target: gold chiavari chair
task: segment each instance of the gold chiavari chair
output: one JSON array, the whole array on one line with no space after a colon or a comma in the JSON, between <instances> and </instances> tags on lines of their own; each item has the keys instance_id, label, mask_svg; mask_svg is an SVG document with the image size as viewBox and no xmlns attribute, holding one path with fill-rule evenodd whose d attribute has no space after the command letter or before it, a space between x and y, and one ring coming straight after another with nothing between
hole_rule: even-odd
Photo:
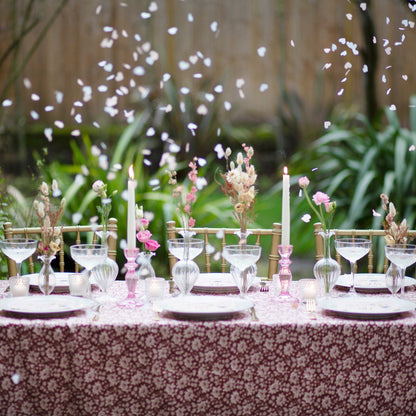
<instances>
[{"instance_id":1,"label":"gold chiavari chair","mask_svg":"<svg viewBox=\"0 0 416 416\"><path fill-rule=\"evenodd\" d=\"M88 242L97 243L97 236L94 231L101 231L103 226L99 226L98 229L90 225L83 226L79 225L74 226L61 226L61 240L60 249L57 255L59 262L59 271L64 273L65 265L65 249L64 251L65 244L68 245L68 240L72 246L72 244L80 244L84 242ZM35 227L13 228L12 222L7 222L3 224L5 239L10 239L14 237L27 238L31 238L36 239L36 237L41 235L41 227ZM110 234L108 238L108 256L114 260L116 259L117 239L117 220L114 218L110 218L108 224L108 230ZM16 263L7 257L8 267L8 273L10 277L17 274ZM34 257L37 255L33 255L27 260L30 273L34 273ZM79 267L77 263L74 270L78 271Z\"/></svg>"},{"instance_id":2,"label":"gold chiavari chair","mask_svg":"<svg viewBox=\"0 0 416 416\"><path fill-rule=\"evenodd\" d=\"M376 273L375 261L377 263L376 247L383 251L382 254L384 258L383 271L385 273L389 265L388 261L384 255L384 240L385 232L384 230L362 229L331 229L334 233L334 240L340 237L359 238L368 238L371 242L371 247L367 257L367 273ZM320 260L323 256L324 249L323 238L318 234L323 231L321 223L314 224L314 229L316 253L316 260ZM416 230L408 230L408 236L411 240L416 237ZM336 259L342 268L341 260L341 256L336 252Z\"/></svg>"},{"instance_id":3,"label":"gold chiavari chair","mask_svg":"<svg viewBox=\"0 0 416 416\"><path fill-rule=\"evenodd\" d=\"M211 246L220 240L220 249L228 244L238 244L238 237L234 234L240 229L236 228L192 228L192 231L196 233L195 237L204 239L205 247L203 254L205 266L205 270L200 271L210 273L212 268L213 253L206 248ZM267 278L272 279L273 274L277 273L279 256L278 249L281 239L281 224L277 223L273 223L272 229L250 229L250 234L248 238L248 244L261 245L264 236L271 236L270 250L268 252L268 273ZM184 229L176 227L174 220L167 222L167 235L168 239L178 238L178 233ZM170 273L172 276L172 269L177 260L173 255L169 253L169 261ZM221 256L221 272L225 273L227 262ZM267 247L262 246L263 250Z\"/></svg>"}]
</instances>

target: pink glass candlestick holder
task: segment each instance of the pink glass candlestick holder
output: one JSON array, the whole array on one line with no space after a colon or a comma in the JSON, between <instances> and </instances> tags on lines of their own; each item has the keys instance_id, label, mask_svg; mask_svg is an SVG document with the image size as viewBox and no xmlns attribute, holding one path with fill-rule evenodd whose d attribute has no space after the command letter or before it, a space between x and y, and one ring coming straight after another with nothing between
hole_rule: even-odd
<instances>
[{"instance_id":1,"label":"pink glass candlestick holder","mask_svg":"<svg viewBox=\"0 0 416 416\"><path fill-rule=\"evenodd\" d=\"M133 249L124 249L124 254L127 260L125 264L127 271L125 275L125 281L127 286L128 294L126 299L120 303L120 306L131 307L136 307L143 306L143 302L138 298L137 298L135 293L138 281L138 277L135 271L138 266L136 260L139 254L140 250L138 247Z\"/></svg>"},{"instance_id":2,"label":"pink glass candlestick holder","mask_svg":"<svg viewBox=\"0 0 416 416\"><path fill-rule=\"evenodd\" d=\"M294 297L289 293L289 289L292 278L292 275L289 267L292 262L290 259L293 249L293 245L279 245L278 249L280 256L279 265L280 263L281 267L278 274L281 286L281 291L278 297L279 300L294 300Z\"/></svg>"}]
</instances>

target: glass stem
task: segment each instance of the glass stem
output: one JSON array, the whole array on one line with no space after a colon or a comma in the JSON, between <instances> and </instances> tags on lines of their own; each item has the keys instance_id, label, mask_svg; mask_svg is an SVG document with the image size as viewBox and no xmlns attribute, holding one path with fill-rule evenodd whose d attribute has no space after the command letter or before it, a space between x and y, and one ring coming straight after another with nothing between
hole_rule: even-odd
<instances>
[{"instance_id":1,"label":"glass stem","mask_svg":"<svg viewBox=\"0 0 416 416\"><path fill-rule=\"evenodd\" d=\"M405 290L404 285L404 281L405 269L401 267L399 269L399 285L401 296L403 299L404 297L404 292Z\"/></svg>"},{"instance_id":2,"label":"glass stem","mask_svg":"<svg viewBox=\"0 0 416 416\"><path fill-rule=\"evenodd\" d=\"M16 261L17 276L18 277L20 277L21 269L21 263L17 263Z\"/></svg>"},{"instance_id":3,"label":"glass stem","mask_svg":"<svg viewBox=\"0 0 416 416\"><path fill-rule=\"evenodd\" d=\"M356 294L355 287L355 281L354 283L355 276L354 274L355 262L350 262L351 270L351 276L352 280L349 293L352 294Z\"/></svg>"}]
</instances>

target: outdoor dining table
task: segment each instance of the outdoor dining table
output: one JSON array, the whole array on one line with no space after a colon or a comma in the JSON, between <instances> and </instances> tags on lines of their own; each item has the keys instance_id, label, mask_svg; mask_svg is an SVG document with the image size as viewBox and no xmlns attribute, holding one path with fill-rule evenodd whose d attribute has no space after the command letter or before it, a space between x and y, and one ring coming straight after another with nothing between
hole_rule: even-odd
<instances>
[{"instance_id":1,"label":"outdoor dining table","mask_svg":"<svg viewBox=\"0 0 416 416\"><path fill-rule=\"evenodd\" d=\"M266 292L255 290L248 294L254 302L258 321L254 320L250 311L238 313L229 319L206 321L180 319L164 313L157 316L151 307L122 308L114 304L105 304L98 313L93 311L79 311L69 316L50 319L32 319L12 317L3 313L0 317L0 415L316 415L416 415L416 314L411 312L389 320L359 320L342 318L319 310L312 316L301 301L278 302L272 290ZM116 281L109 292L117 301L125 298L127 291L124 281ZM298 282L292 282L291 291L296 298L300 291ZM406 293L408 299L416 302L416 291ZM0 290L4 290L8 282L0 281Z\"/></svg>"}]
</instances>

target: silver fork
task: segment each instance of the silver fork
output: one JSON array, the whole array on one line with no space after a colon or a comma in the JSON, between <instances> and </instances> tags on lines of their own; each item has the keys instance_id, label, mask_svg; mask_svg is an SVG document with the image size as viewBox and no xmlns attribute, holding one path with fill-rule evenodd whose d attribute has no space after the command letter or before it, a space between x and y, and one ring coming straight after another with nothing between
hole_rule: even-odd
<instances>
[{"instance_id":1,"label":"silver fork","mask_svg":"<svg viewBox=\"0 0 416 416\"><path fill-rule=\"evenodd\" d=\"M316 320L316 314L315 316L316 308L316 303L315 299L308 299L310 298L306 299L306 308L309 313L310 317L310 319L315 320Z\"/></svg>"},{"instance_id":2,"label":"silver fork","mask_svg":"<svg viewBox=\"0 0 416 416\"><path fill-rule=\"evenodd\" d=\"M268 292L269 290L269 285L268 287L265 281L261 281L260 284L260 292Z\"/></svg>"}]
</instances>

